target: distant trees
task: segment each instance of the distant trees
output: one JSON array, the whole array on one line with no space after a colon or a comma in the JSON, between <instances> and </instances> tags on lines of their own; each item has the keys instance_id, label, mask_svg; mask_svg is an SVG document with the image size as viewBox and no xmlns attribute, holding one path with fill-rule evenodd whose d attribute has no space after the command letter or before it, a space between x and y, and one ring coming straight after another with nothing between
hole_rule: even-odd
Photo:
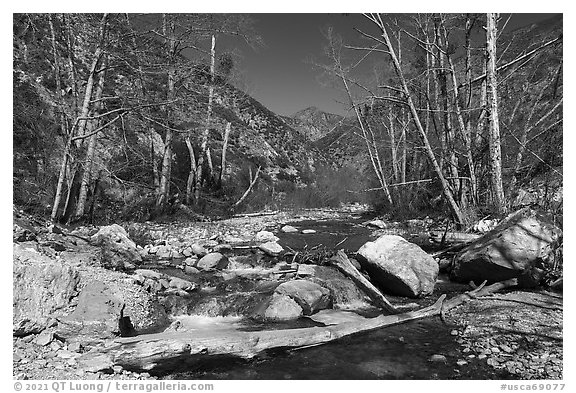
<instances>
[{"instance_id":1,"label":"distant trees","mask_svg":"<svg viewBox=\"0 0 576 393\"><path fill-rule=\"evenodd\" d=\"M383 195L390 205L402 205L411 187L420 184L437 184L456 222L464 228L471 223L482 206L490 206L493 213L500 216L507 211L512 190L506 202L502 179L508 164L513 168L512 182L517 177L525 151L525 128L512 137L518 142L515 146L508 137L503 141L499 113L503 104L507 114L512 102L518 107L527 104L515 100L502 102L499 97L505 87L525 78L526 70L544 67L532 61L540 51L557 43L559 38L526 43L523 48L516 37L510 38L503 50L497 54L498 14L423 14L391 17L379 14L364 14L375 28L375 32L363 29L355 29L366 44L342 44L337 51L332 49L337 39L330 33L328 51L331 65L322 67L339 80L355 114ZM536 94L533 110L528 111L528 124L537 111L543 117L541 121L555 128L562 122L558 115L561 99L542 111L543 95ZM385 64L375 68L376 78L371 79L352 70L371 60L375 64ZM420 155L425 155L429 170L416 164ZM347 53L353 58L356 53L360 54L346 66L341 58ZM517 151L515 161L506 158L512 156L509 152ZM482 40L480 33L483 24L486 31ZM407 162L406 155L414 157L413 163ZM392 199L391 186L398 197ZM553 83L551 77L541 85ZM505 156L502 151L504 145L508 150ZM513 112L522 113L517 107Z\"/></svg>"},{"instance_id":2,"label":"distant trees","mask_svg":"<svg viewBox=\"0 0 576 393\"><path fill-rule=\"evenodd\" d=\"M186 194L186 203L197 203L205 186L222 187L225 167L215 171L210 152L210 130L219 127L212 121L213 103L217 88L229 81L233 74L234 58L228 50L217 55L214 43L218 34L236 36L254 46L261 42L248 17L240 15L175 14L130 15L126 14L14 14L14 59L15 91L25 86L51 110L42 117L58 134L55 150L48 153L51 157L46 164L58 164L57 177L52 195L51 216L54 221L71 221L85 218L97 197L99 180L103 176L110 182L143 188L143 195L153 189L155 206L158 215L167 208L174 193ZM188 146L189 162L188 185L184 191L174 189L173 169L176 156L175 144L184 144ZM24 123L26 106L19 96L14 110L16 125L31 128ZM231 131L231 123L220 131L227 140ZM197 72L209 66L208 78L203 79ZM219 163L226 166L226 152L222 151Z\"/></svg>"}]
</instances>

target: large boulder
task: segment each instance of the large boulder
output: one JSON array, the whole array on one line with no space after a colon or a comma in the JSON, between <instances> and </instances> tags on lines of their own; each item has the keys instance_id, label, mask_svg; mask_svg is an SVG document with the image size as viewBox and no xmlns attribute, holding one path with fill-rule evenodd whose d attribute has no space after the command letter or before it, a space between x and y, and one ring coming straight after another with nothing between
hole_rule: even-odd
<instances>
[{"instance_id":1,"label":"large boulder","mask_svg":"<svg viewBox=\"0 0 576 393\"><path fill-rule=\"evenodd\" d=\"M32 243L23 243L13 245L13 335L26 335L32 333L37 333L54 323L55 319L65 312L72 298L77 295L77 286L80 280L78 270L61 263L39 253L37 245Z\"/></svg>"},{"instance_id":2,"label":"large boulder","mask_svg":"<svg viewBox=\"0 0 576 393\"><path fill-rule=\"evenodd\" d=\"M297 279L285 282L281 284L276 288L275 293L280 295L284 295L288 296L298 303L305 315L310 315L320 310L331 306L331 295L329 290L316 283L306 280Z\"/></svg>"},{"instance_id":3,"label":"large boulder","mask_svg":"<svg viewBox=\"0 0 576 393\"><path fill-rule=\"evenodd\" d=\"M101 260L104 267L119 270L129 267L133 264L137 264L141 262L142 258L136 247L136 244L129 238L125 229L116 223L112 225L101 227L99 231L91 237L91 243L101 247Z\"/></svg>"},{"instance_id":4,"label":"large boulder","mask_svg":"<svg viewBox=\"0 0 576 393\"><path fill-rule=\"evenodd\" d=\"M140 287L119 276L91 280L87 282L79 295L77 305L73 312L61 319L58 328L58 335L70 341L95 341L115 337L119 335L128 335L155 330L168 325L168 318L162 306Z\"/></svg>"},{"instance_id":5,"label":"large boulder","mask_svg":"<svg viewBox=\"0 0 576 393\"><path fill-rule=\"evenodd\" d=\"M298 273L299 277L303 273L308 276L308 280L318 284L330 290L333 306L334 309L347 310L367 309L371 307L369 298L356 286L352 280L344 275L334 267L328 266L323 266L300 264L298 267Z\"/></svg>"},{"instance_id":6,"label":"large boulder","mask_svg":"<svg viewBox=\"0 0 576 393\"><path fill-rule=\"evenodd\" d=\"M562 236L562 231L554 225L549 223L542 217L529 209L525 209L512 214L495 228L460 251L455 258L452 267L451 276L454 280L462 282L474 281L478 283L484 281L495 282L518 277L520 287L532 287L538 285L543 276L545 269L553 263L553 252L556 245Z\"/></svg>"},{"instance_id":7,"label":"large boulder","mask_svg":"<svg viewBox=\"0 0 576 393\"><path fill-rule=\"evenodd\" d=\"M217 252L213 252L206 255L199 259L196 264L196 268L202 270L225 269L228 264L228 258L222 254Z\"/></svg>"},{"instance_id":8,"label":"large boulder","mask_svg":"<svg viewBox=\"0 0 576 393\"><path fill-rule=\"evenodd\" d=\"M253 315L255 319L274 322L287 321L297 319L303 315L303 308L293 299L286 295L274 293L271 297L266 300L259 305Z\"/></svg>"},{"instance_id":9,"label":"large boulder","mask_svg":"<svg viewBox=\"0 0 576 393\"><path fill-rule=\"evenodd\" d=\"M415 298L432 294L439 270L437 262L418 246L397 235L385 235L380 237L375 241L365 243L358 251L357 258L361 265L368 273L374 284L383 291L390 294Z\"/></svg>"}]
</instances>

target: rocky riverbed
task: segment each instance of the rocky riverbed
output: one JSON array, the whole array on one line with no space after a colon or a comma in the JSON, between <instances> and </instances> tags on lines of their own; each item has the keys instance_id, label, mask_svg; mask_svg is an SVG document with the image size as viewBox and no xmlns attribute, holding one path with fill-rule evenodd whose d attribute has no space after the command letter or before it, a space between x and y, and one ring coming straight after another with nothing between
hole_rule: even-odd
<instances>
[{"instance_id":1,"label":"rocky riverbed","mask_svg":"<svg viewBox=\"0 0 576 393\"><path fill-rule=\"evenodd\" d=\"M385 231L407 235L411 233L426 233L435 223L429 219L400 223L364 218L361 205L338 211L320 210L239 217L213 222L121 223L125 231L116 231L112 241L102 235L102 228L90 227L66 228L55 227L20 212L14 213L14 324L13 355L14 377L21 379L155 379L154 373L128 371L117 365L103 368L102 364L81 364L83 354L114 344L115 337L180 328L178 315L187 314L210 316L249 316L254 330L260 323L277 323L277 327L304 326L301 322L287 326L285 322L329 308L367 313L377 312L371 299L335 268L302 262L301 255L321 257L318 238L326 246L345 246L353 230L346 234L334 232L332 237L321 236L325 226L305 226L309 223L336 220L353 223L367 240L374 240ZM435 353L428 360L456 368L451 379L473 374L476 361L494 369L498 378L539 379L559 379L562 373L562 294L537 289L530 292L516 291L490 298L474 299L444 315L444 321L460 348L460 354ZM439 285L431 296L412 299L389 296L394 303L425 307L434 302L439 294L453 289L457 294L466 289L462 284ZM296 250L288 246L287 236L308 236L306 246ZM45 277L54 277L47 285ZM129 250L118 245L129 244Z\"/></svg>"}]
</instances>

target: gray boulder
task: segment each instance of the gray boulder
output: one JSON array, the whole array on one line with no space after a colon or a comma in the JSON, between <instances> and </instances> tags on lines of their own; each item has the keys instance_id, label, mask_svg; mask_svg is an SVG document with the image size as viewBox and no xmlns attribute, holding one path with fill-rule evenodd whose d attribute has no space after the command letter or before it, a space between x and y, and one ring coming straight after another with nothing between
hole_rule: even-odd
<instances>
[{"instance_id":1,"label":"gray boulder","mask_svg":"<svg viewBox=\"0 0 576 393\"><path fill-rule=\"evenodd\" d=\"M201 258L196 264L196 268L200 270L204 270L223 269L228 265L228 260L225 256L217 252L213 252L215 253L210 253Z\"/></svg>"},{"instance_id":2,"label":"gray boulder","mask_svg":"<svg viewBox=\"0 0 576 393\"><path fill-rule=\"evenodd\" d=\"M495 228L469 245L455 256L450 277L457 281L464 282L474 281L479 283L485 280L489 282L495 282L518 277L520 287L533 287L539 284L547 267L553 264L554 249L562 236L562 231L554 225L548 223L545 219L529 209L525 209L512 214Z\"/></svg>"},{"instance_id":3,"label":"gray boulder","mask_svg":"<svg viewBox=\"0 0 576 393\"><path fill-rule=\"evenodd\" d=\"M101 259L104 267L119 270L124 269L127 265L140 263L142 258L134 242L128 236L127 232L120 225L114 224L113 225L101 227L99 231L91 237L91 243L101 247Z\"/></svg>"},{"instance_id":4,"label":"gray boulder","mask_svg":"<svg viewBox=\"0 0 576 393\"><path fill-rule=\"evenodd\" d=\"M117 277L104 280L92 280L87 283L79 295L77 305L73 312L60 320L57 332L58 336L70 341L96 341L134 333L143 332L168 325L168 318L162 306L148 293L140 286L126 282Z\"/></svg>"},{"instance_id":5,"label":"gray boulder","mask_svg":"<svg viewBox=\"0 0 576 393\"><path fill-rule=\"evenodd\" d=\"M418 246L397 235L383 235L373 242L367 242L358 250L357 258L361 265L368 273L374 284L383 291L390 294L415 298L432 294L439 270L437 262Z\"/></svg>"},{"instance_id":6,"label":"gray boulder","mask_svg":"<svg viewBox=\"0 0 576 393\"><path fill-rule=\"evenodd\" d=\"M303 270L311 276L308 280L318 284L325 288L329 289L331 296L334 309L347 310L367 309L371 307L369 298L358 288L352 280L344 275L334 267L328 266L306 265L299 265L298 275L301 275L300 267L305 266L309 267Z\"/></svg>"},{"instance_id":7,"label":"gray boulder","mask_svg":"<svg viewBox=\"0 0 576 393\"><path fill-rule=\"evenodd\" d=\"M79 274L77 270L61 263L39 253L34 245L22 244L14 244L13 249L13 335L25 335L42 331L66 310L72 298L77 295L77 286L80 280Z\"/></svg>"},{"instance_id":8,"label":"gray boulder","mask_svg":"<svg viewBox=\"0 0 576 393\"><path fill-rule=\"evenodd\" d=\"M208 251L202 245L195 243L190 246L192 253L193 253L198 256L202 257L208 254Z\"/></svg>"},{"instance_id":9,"label":"gray boulder","mask_svg":"<svg viewBox=\"0 0 576 393\"><path fill-rule=\"evenodd\" d=\"M261 231L257 233L256 234L254 240L255 242L260 243L271 242L275 242L279 240L279 238L275 236L272 232L268 231Z\"/></svg>"},{"instance_id":10,"label":"gray boulder","mask_svg":"<svg viewBox=\"0 0 576 393\"><path fill-rule=\"evenodd\" d=\"M269 242L267 242L260 245L259 244L259 249L265 253L270 256L277 256L283 252L285 250L279 244L273 241Z\"/></svg>"},{"instance_id":11,"label":"gray boulder","mask_svg":"<svg viewBox=\"0 0 576 393\"><path fill-rule=\"evenodd\" d=\"M171 279L169 283L169 287L178 289L186 291L188 291L192 290L196 288L196 284L195 284L191 282L180 278L175 277Z\"/></svg>"},{"instance_id":12,"label":"gray boulder","mask_svg":"<svg viewBox=\"0 0 576 393\"><path fill-rule=\"evenodd\" d=\"M299 304L289 296L280 294L274 293L270 298L266 300L258 307L253 316L254 318L266 321L285 321L297 319L303 315L303 310Z\"/></svg>"},{"instance_id":13,"label":"gray boulder","mask_svg":"<svg viewBox=\"0 0 576 393\"><path fill-rule=\"evenodd\" d=\"M310 315L320 310L331 306L331 295L329 290L316 283L306 280L301 280L297 279L280 284L275 291L276 294L288 296L298 303L305 315Z\"/></svg>"}]
</instances>

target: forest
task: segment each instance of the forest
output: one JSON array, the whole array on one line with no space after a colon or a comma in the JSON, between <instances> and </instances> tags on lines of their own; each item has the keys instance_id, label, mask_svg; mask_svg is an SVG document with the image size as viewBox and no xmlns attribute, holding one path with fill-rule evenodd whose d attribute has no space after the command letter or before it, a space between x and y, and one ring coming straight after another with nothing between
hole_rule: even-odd
<instances>
[{"instance_id":1,"label":"forest","mask_svg":"<svg viewBox=\"0 0 576 393\"><path fill-rule=\"evenodd\" d=\"M459 326L463 304L504 290L508 296L533 308L511 311L516 318L553 319L561 331L563 192L563 14L545 15L536 23L510 28L515 14L359 14L350 16L348 29L319 25L324 50L302 60L324 88L339 91L343 114L328 113L313 105L289 116L275 113L253 97L245 57L266 47L266 35L257 22L267 14L13 14L13 148L14 330L15 362L20 373L43 379L59 375L47 370L35 375L22 360L30 357L30 342L71 359L66 367L82 370L77 376L91 378L93 374L145 378L177 377L181 379L219 376L208 361L197 373L175 367L180 359L192 365L205 354L251 359L270 349L306 347L414 320L435 317ZM492 379L561 379L561 354L556 330L541 369L515 358L509 361L481 348L475 352ZM257 325L256 332L238 329L236 319L217 332L202 331L196 344L185 334L196 325L180 315L211 318L246 317ZM460 374L393 375L363 370L347 378L477 379L473 367ZM64 281L38 285L56 285L34 294L29 292L30 283L52 273ZM473 366L458 356L433 353L422 361ZM495 346L499 353L525 348L519 339L506 336ZM275 335L267 323L312 319L313 325L292 325ZM226 373L221 378L245 378L241 365ZM465 329L452 334L475 351ZM403 276L396 264L408 264L415 278ZM54 271L37 271L36 263L49 264ZM116 346L105 347L103 339L117 338ZM129 280L134 291L122 288L122 280ZM49 355L41 370L54 366ZM261 370L258 378L278 377ZM477 313L488 312L472 301ZM444 299L453 292L468 294Z\"/></svg>"}]
</instances>

